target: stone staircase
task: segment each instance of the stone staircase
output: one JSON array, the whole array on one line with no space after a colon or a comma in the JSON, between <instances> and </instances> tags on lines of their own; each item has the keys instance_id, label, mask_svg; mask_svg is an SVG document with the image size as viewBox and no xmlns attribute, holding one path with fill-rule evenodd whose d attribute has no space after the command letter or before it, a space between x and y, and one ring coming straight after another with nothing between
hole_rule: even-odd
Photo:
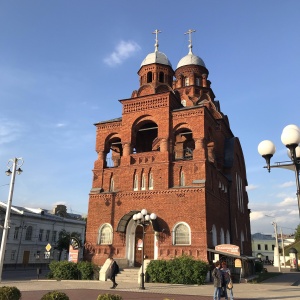
<instances>
[{"instance_id":1,"label":"stone staircase","mask_svg":"<svg viewBox=\"0 0 300 300\"><path fill-rule=\"evenodd\" d=\"M134 282L138 283L138 278L139 268L123 268L125 269L120 268L120 272L116 277L116 281L119 282Z\"/></svg>"}]
</instances>

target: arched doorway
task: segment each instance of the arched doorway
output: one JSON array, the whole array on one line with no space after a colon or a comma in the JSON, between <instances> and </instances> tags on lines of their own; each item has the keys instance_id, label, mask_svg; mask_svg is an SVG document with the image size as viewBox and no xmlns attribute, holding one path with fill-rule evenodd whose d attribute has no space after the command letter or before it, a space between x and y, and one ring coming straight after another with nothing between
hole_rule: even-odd
<instances>
[{"instance_id":1,"label":"arched doorway","mask_svg":"<svg viewBox=\"0 0 300 300\"><path fill-rule=\"evenodd\" d=\"M147 259L154 259L154 242L155 238L153 229L151 225L145 227L144 246L143 244L144 250L144 257ZM142 226L138 226L136 227L135 236L135 251L134 266L136 267L140 267L142 263L142 249L143 248L139 247L143 237L143 228Z\"/></svg>"}]
</instances>

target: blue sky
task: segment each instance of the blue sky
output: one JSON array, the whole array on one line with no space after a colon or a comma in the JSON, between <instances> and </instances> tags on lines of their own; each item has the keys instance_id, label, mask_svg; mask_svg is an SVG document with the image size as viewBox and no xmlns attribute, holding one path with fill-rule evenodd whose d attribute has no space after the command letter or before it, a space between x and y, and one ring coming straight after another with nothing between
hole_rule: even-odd
<instances>
[{"instance_id":1,"label":"blue sky","mask_svg":"<svg viewBox=\"0 0 300 300\"><path fill-rule=\"evenodd\" d=\"M193 52L203 59L208 69L213 90L224 114L228 115L233 133L240 139L246 161L252 232L273 233L271 222L275 220L284 232L292 232L299 223L294 172L275 168L269 175L263 167L264 162L257 152L257 146L263 139L271 139L276 145L277 150L272 162L287 160L286 151L280 140L281 131L288 124L300 125L299 115L300 51L300 1L256 0L246 1L217 1L187 0L183 2L165 1L91 1L66 0L38 1L0 1L0 164L3 170L0 174L0 200L7 201L9 179L4 173L8 159L15 157L24 157L23 174L16 177L13 204L51 209L56 203L65 203L73 213L87 213L89 192L91 187L93 164L96 158L94 123L121 116L121 105L118 100L129 98L139 85L137 72L143 59L154 50L155 36L151 33L156 29L163 31L159 36L159 50L167 55L175 70L178 61L188 53L188 36L183 34L189 29L195 29L193 36Z\"/></svg>"}]
</instances>

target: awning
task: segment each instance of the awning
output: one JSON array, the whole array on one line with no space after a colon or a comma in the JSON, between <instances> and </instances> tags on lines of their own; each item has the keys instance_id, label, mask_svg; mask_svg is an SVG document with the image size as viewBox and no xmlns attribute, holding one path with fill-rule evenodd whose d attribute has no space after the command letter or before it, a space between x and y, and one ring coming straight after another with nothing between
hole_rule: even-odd
<instances>
[{"instance_id":1,"label":"awning","mask_svg":"<svg viewBox=\"0 0 300 300\"><path fill-rule=\"evenodd\" d=\"M226 252L217 251L213 249L208 248L207 251L210 252L223 255L226 256L237 258L244 260L254 260L257 258L255 257L243 255L237 255Z\"/></svg>"},{"instance_id":2,"label":"awning","mask_svg":"<svg viewBox=\"0 0 300 300\"><path fill-rule=\"evenodd\" d=\"M126 228L128 223L134 214L138 213L140 211L130 211L130 212L124 215L120 220L118 224L117 229L116 231L119 232L124 233L126 232Z\"/></svg>"},{"instance_id":3,"label":"awning","mask_svg":"<svg viewBox=\"0 0 300 300\"><path fill-rule=\"evenodd\" d=\"M133 216L135 214L141 212L139 211L133 210L135 211L131 211L123 216L120 220L118 224L117 229L116 231L121 233L125 233L126 232L126 228L130 220ZM161 232L161 230L157 219L153 220L151 220L151 221L154 231L159 232Z\"/></svg>"}]
</instances>

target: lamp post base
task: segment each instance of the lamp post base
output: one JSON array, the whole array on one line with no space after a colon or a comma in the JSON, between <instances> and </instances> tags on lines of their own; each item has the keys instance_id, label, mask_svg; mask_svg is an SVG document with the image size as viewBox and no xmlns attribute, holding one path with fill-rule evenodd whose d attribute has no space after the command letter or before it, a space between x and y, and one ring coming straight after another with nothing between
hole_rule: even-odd
<instances>
[{"instance_id":1,"label":"lamp post base","mask_svg":"<svg viewBox=\"0 0 300 300\"><path fill-rule=\"evenodd\" d=\"M144 290L145 290L144 281L144 273L141 273L140 277L141 275L141 284L139 288L139 289Z\"/></svg>"}]
</instances>

